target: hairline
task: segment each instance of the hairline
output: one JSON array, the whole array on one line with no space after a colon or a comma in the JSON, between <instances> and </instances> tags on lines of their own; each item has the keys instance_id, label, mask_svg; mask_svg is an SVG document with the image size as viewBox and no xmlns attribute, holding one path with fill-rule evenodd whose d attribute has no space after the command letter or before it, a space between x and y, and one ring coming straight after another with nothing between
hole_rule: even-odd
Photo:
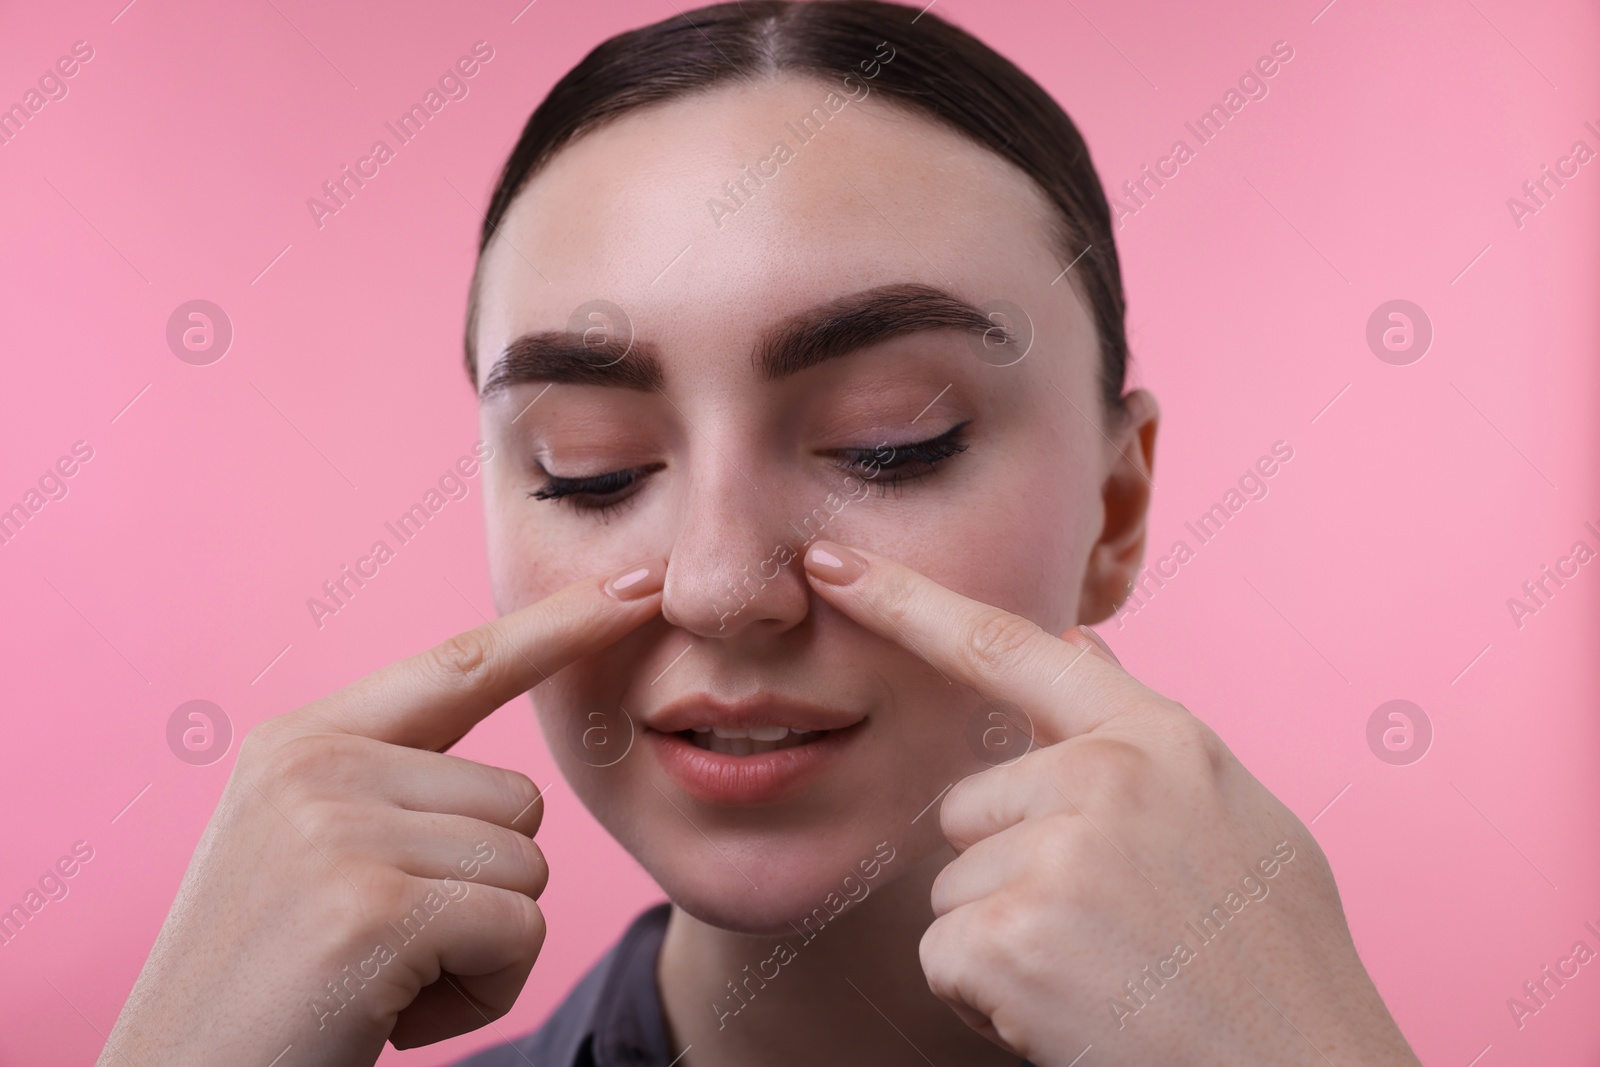
<instances>
[{"instance_id":1,"label":"hairline","mask_svg":"<svg viewBox=\"0 0 1600 1067\"><path fill-rule=\"evenodd\" d=\"M472 387L477 393L481 371L476 344L481 283L485 259L498 242L514 208L523 201L530 187L558 156L592 133L609 128L622 121L666 107L731 89L768 87L786 81L808 82L831 88L834 82L812 68L779 65L768 56L753 78L742 79L731 73L709 83L688 88L671 96L603 114L581 123L526 170L492 230L479 245L469 286L465 342ZM1075 220L1040 181L1024 167L939 113L918 106L910 100L886 92L878 94L885 109L947 130L1023 177L1033 194L1027 209L1033 221L1044 222L1047 231L1046 248L1065 265L1075 260L1073 240L1081 237ZM1105 346L1094 304L1077 275L1065 278L1089 320L1094 336L1094 377L1099 406L1111 422L1127 411L1123 401L1129 364L1124 343L1124 379L1114 404L1108 387ZM874 94L870 94L852 102L866 103ZM1041 220L1036 213L1041 207L1046 216Z\"/></svg>"}]
</instances>

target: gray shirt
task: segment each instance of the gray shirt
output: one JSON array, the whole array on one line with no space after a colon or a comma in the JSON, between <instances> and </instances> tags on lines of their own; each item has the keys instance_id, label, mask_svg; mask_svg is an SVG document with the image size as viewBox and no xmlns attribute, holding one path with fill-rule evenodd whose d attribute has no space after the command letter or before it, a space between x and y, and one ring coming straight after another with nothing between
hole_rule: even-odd
<instances>
[{"instance_id":1,"label":"gray shirt","mask_svg":"<svg viewBox=\"0 0 1600 1067\"><path fill-rule=\"evenodd\" d=\"M453 1067L671 1067L678 1059L669 1039L660 1000L656 966L671 906L664 902L641 913L606 954L590 970L538 1030L515 1041L492 1048L457 1062Z\"/></svg>"},{"instance_id":2,"label":"gray shirt","mask_svg":"<svg viewBox=\"0 0 1600 1067\"><path fill-rule=\"evenodd\" d=\"M458 1062L455 1067L670 1067L676 1057L668 1038L656 978L656 963L671 907L665 901L641 913L606 954L588 972L538 1030L512 1042L479 1053Z\"/></svg>"}]
</instances>

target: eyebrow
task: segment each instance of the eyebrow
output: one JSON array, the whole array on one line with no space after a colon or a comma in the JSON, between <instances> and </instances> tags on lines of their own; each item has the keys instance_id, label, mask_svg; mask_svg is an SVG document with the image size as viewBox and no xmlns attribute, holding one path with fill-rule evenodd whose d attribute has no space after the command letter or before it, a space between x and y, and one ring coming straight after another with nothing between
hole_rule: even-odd
<instances>
[{"instance_id":1,"label":"eyebrow","mask_svg":"<svg viewBox=\"0 0 1600 1067\"><path fill-rule=\"evenodd\" d=\"M1012 340L1008 331L975 306L939 288L920 283L898 283L871 288L834 299L794 314L767 331L752 352L752 366L765 381L774 381L901 336L925 331L954 330L976 334L998 329L1007 341ZM532 382L598 385L644 391L660 390L666 379L657 347L639 340L599 339L568 331L546 331L521 335L509 344L494 365L480 393L480 401L519 383Z\"/></svg>"}]
</instances>

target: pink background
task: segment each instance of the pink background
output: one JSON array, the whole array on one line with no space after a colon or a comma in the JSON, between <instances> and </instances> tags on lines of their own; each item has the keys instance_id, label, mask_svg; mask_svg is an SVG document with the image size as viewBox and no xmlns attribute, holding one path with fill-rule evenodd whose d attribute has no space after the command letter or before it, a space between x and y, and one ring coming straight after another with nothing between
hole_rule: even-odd
<instances>
[{"instance_id":1,"label":"pink background","mask_svg":"<svg viewBox=\"0 0 1600 1067\"><path fill-rule=\"evenodd\" d=\"M1079 121L1110 190L1156 159L1278 39L1295 58L1121 230L1136 374L1164 403L1152 548L1162 553L1278 439L1295 458L1138 613L1101 628L1132 670L1212 723L1253 771L1309 823L1333 860L1358 946L1400 1023L1429 1065L1591 1064L1600 1053L1600 963L1589 965L1519 1031L1505 1001L1600 922L1599 684L1600 562L1590 563L1519 630L1505 602L1600 521L1595 462L1600 161L1591 162L1519 229L1505 203L1580 138L1600 150L1595 9L1574 0L1206 4L949 0L937 8L1018 61ZM478 492L451 506L319 631L304 603L476 439L473 397L459 368L462 312L481 206L523 120L555 78L609 33L673 14L671 3L349 4L100 0L8 6L0 17L0 104L10 104L81 38L96 54L0 153L1 507L11 505L80 438L95 455L0 554L6 691L0 801L6 813L0 907L10 907L79 839L95 856L0 954L0 1062L91 1063L136 976L230 768L239 733L490 615ZM516 1010L490 1029L382 1062L433 1065L531 1028L657 889L557 784L540 838L551 860L548 946ZM480 38L496 57L343 211L316 229L306 202ZM220 303L236 328L231 351L210 367L180 363L164 340L172 309L195 297ZM237 730L232 751L208 767L180 763L164 739L171 711L196 697L219 703ZM556 777L523 700L462 741L458 753ZM1364 340L1369 314L1395 297L1421 304L1436 330L1426 357L1406 367L1379 362ZM1368 715L1394 697L1420 704L1436 733L1422 761L1392 767L1367 748Z\"/></svg>"}]
</instances>

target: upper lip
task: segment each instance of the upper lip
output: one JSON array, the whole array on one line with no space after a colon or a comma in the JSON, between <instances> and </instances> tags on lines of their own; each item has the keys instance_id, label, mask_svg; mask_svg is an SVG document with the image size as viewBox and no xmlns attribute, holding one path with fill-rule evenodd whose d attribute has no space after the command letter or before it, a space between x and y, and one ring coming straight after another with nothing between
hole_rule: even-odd
<instances>
[{"instance_id":1,"label":"upper lip","mask_svg":"<svg viewBox=\"0 0 1600 1067\"><path fill-rule=\"evenodd\" d=\"M839 710L772 697L763 697L748 701L726 702L701 693L677 699L643 718L644 725L659 732L674 733L700 726L718 726L737 729L761 726L782 726L797 731L816 731L842 729L860 721L862 716Z\"/></svg>"}]
</instances>

